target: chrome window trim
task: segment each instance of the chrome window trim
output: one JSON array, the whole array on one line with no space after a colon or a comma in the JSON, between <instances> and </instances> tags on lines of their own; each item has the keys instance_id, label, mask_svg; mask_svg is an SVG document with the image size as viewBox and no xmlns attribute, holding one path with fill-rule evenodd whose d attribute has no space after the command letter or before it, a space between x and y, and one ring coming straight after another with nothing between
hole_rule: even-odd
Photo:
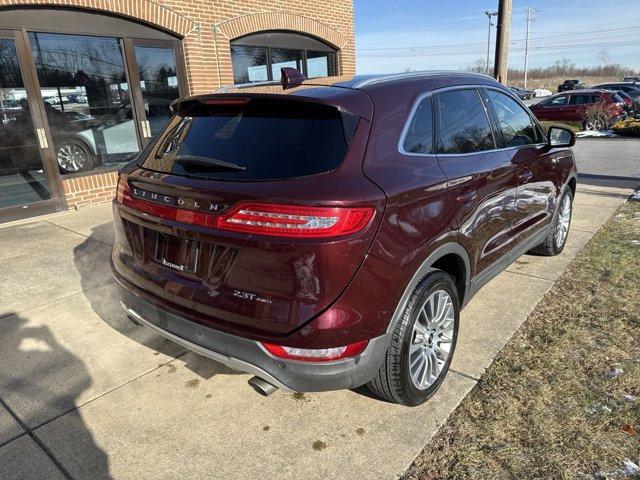
<instances>
[{"instance_id":1,"label":"chrome window trim","mask_svg":"<svg viewBox=\"0 0 640 480\"><path fill-rule=\"evenodd\" d=\"M488 152L498 152L511 150L515 150L528 147L541 147L547 144L546 133L535 117L523 102L505 88L493 85L467 84L439 88L422 93L415 99L401 132L397 147L399 153L405 156L426 157L468 156L484 154ZM533 123L539 128L543 135L544 141L539 143L509 147L497 148L475 152L461 153L419 153L407 152L404 148L404 143L405 137L418 107L422 100L427 97L436 94L444 92L465 89L475 89L479 96L482 103L494 137L494 145L497 145L493 131L493 125L486 107L478 89L494 90L508 96L525 109Z\"/></svg>"}]
</instances>

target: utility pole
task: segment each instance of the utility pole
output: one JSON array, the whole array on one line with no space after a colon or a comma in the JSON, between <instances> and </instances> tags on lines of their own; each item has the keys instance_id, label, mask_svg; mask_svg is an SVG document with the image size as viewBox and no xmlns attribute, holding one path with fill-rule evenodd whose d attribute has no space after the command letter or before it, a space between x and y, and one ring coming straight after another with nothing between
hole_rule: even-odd
<instances>
[{"instance_id":1,"label":"utility pole","mask_svg":"<svg viewBox=\"0 0 640 480\"><path fill-rule=\"evenodd\" d=\"M508 55L512 6L512 0L499 0L498 16L497 29L496 48L494 68L494 77L501 83L506 84L507 80L508 64Z\"/></svg>"},{"instance_id":2,"label":"utility pole","mask_svg":"<svg viewBox=\"0 0 640 480\"><path fill-rule=\"evenodd\" d=\"M485 11L485 14L488 18L488 36L487 47L486 66L485 71L486 75L489 75L490 63L490 54L491 32L491 28L494 24L492 22L492 17L497 16L498 12Z\"/></svg>"},{"instance_id":3,"label":"utility pole","mask_svg":"<svg viewBox=\"0 0 640 480\"><path fill-rule=\"evenodd\" d=\"M535 21L533 17L535 9L528 7L526 13L526 22L527 20L526 29L525 54L524 59L524 89L528 88L527 87L528 63L529 38L530 36L530 22Z\"/></svg>"}]
</instances>

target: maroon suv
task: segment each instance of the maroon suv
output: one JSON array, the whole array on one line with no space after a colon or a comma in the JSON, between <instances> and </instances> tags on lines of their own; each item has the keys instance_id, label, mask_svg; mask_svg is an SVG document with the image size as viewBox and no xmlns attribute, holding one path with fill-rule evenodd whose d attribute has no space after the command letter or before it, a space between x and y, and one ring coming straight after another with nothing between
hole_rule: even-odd
<instances>
[{"instance_id":1,"label":"maroon suv","mask_svg":"<svg viewBox=\"0 0 640 480\"><path fill-rule=\"evenodd\" d=\"M132 319L197 352L253 376L251 386L266 394L278 388L296 391L320 391L368 386L380 397L407 405L419 405L435 392L447 372L456 344L460 310L486 282L527 251L556 256L566 243L576 185L576 169L571 149L575 138L569 130L552 127L548 135L510 90L488 77L476 74L437 72L322 80L230 88L220 93L184 98L173 105L175 114L161 134L130 164L121 171L114 208L117 241L112 256L113 272L122 288L122 304Z\"/></svg>"}]
</instances>

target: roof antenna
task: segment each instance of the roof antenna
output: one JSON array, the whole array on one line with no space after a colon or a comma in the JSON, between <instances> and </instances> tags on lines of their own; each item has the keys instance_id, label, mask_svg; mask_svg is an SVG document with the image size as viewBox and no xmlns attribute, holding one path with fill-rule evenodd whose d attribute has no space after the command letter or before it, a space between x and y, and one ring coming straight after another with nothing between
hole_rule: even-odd
<instances>
[{"instance_id":1,"label":"roof antenna","mask_svg":"<svg viewBox=\"0 0 640 480\"><path fill-rule=\"evenodd\" d=\"M298 70L294 68L290 67L282 67L281 70L281 82L283 89L293 88L303 83L307 78Z\"/></svg>"}]
</instances>

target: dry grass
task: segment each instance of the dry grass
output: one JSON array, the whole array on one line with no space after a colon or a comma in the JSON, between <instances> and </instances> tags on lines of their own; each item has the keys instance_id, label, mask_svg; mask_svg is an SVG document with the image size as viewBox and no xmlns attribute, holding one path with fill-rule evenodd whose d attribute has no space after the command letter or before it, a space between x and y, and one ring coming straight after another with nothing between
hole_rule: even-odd
<instances>
[{"instance_id":1,"label":"dry grass","mask_svg":"<svg viewBox=\"0 0 640 480\"><path fill-rule=\"evenodd\" d=\"M640 241L640 203L627 203L605 225L566 271L487 371L481 380L407 472L404 480L445 478L458 479L620 478L624 475L619 471L624 459L640 462L640 246L632 242Z\"/></svg>"}]
</instances>

